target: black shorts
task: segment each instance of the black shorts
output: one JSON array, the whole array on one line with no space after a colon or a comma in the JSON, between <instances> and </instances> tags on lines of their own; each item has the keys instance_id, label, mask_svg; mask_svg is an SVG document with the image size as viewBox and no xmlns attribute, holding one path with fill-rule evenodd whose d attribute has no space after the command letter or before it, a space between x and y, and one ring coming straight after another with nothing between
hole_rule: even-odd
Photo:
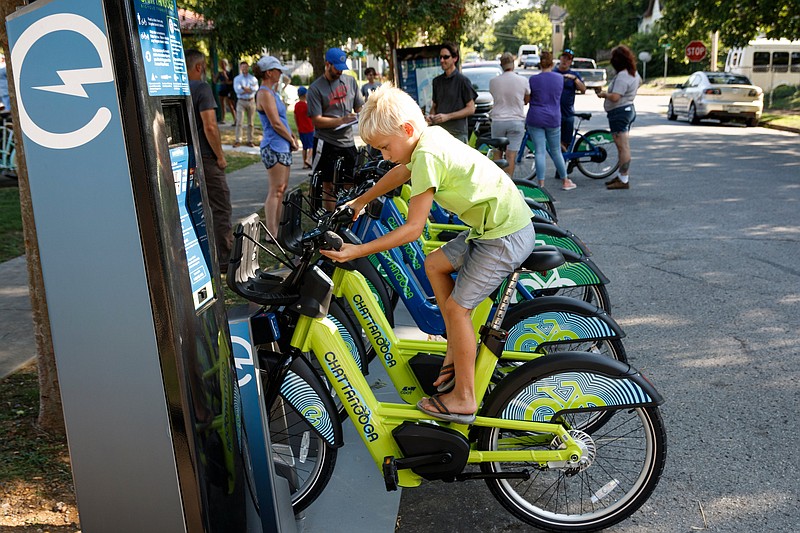
<instances>
[{"instance_id":1,"label":"black shorts","mask_svg":"<svg viewBox=\"0 0 800 533\"><path fill-rule=\"evenodd\" d=\"M607 112L607 116L611 133L620 133L630 131L632 123L635 121L636 113L633 104L629 104L625 106L615 108Z\"/></svg>"},{"instance_id":2,"label":"black shorts","mask_svg":"<svg viewBox=\"0 0 800 533\"><path fill-rule=\"evenodd\" d=\"M315 136L314 143L312 161L312 171L315 175L319 171L322 183L329 183L334 181L335 167L338 159L342 157L342 164L340 168L344 171L337 176L337 182L341 182L352 183L354 170L358 153L355 146L349 147L343 147L335 146Z\"/></svg>"}]
</instances>

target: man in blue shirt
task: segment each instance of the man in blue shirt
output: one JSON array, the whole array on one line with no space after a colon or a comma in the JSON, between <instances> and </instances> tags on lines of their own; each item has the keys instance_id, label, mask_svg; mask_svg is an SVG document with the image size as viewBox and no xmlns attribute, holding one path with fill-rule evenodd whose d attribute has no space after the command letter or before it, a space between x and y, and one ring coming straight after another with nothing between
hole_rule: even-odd
<instances>
[{"instance_id":1,"label":"man in blue shirt","mask_svg":"<svg viewBox=\"0 0 800 533\"><path fill-rule=\"evenodd\" d=\"M240 70L241 74L235 77L233 83L233 88L237 96L236 115L235 142L233 146L236 147L241 144L242 136L242 129L247 127L247 146L253 147L254 118L256 114L256 108L255 97L259 87L259 82L253 75L249 73L249 67L248 63L244 61L240 63ZM246 115L247 124L243 123Z\"/></svg>"},{"instance_id":2,"label":"man in blue shirt","mask_svg":"<svg viewBox=\"0 0 800 533\"><path fill-rule=\"evenodd\" d=\"M574 55L571 49L565 49L561 54L558 66L554 71L560 74L564 77L564 88L561 95L560 105L561 109L561 138L562 150L569 150L574 128L574 105L576 90L582 94L586 91L586 87L580 75L571 69Z\"/></svg>"}]
</instances>

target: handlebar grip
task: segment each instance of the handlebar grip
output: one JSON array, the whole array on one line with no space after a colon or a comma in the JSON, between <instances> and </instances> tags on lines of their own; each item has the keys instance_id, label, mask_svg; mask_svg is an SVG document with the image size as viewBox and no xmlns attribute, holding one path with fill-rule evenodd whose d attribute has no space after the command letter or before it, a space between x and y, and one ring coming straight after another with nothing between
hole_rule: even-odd
<instances>
[{"instance_id":1,"label":"handlebar grip","mask_svg":"<svg viewBox=\"0 0 800 533\"><path fill-rule=\"evenodd\" d=\"M343 240L340 236L335 233L331 231L326 231L323 236L324 244L322 248L325 249L332 249L337 251L340 250L343 244ZM351 214L353 209L350 209Z\"/></svg>"},{"instance_id":2,"label":"handlebar grip","mask_svg":"<svg viewBox=\"0 0 800 533\"><path fill-rule=\"evenodd\" d=\"M342 206L335 211L333 215L333 221L341 223L343 222L346 223L353 221L354 211L350 206Z\"/></svg>"}]
</instances>

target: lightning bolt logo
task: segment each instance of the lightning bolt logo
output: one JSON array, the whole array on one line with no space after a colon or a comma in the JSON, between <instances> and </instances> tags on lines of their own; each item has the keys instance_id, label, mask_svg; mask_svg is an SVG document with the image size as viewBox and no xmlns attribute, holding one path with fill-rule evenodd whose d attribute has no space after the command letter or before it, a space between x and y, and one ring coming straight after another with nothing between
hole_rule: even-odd
<instances>
[{"instance_id":1,"label":"lightning bolt logo","mask_svg":"<svg viewBox=\"0 0 800 533\"><path fill-rule=\"evenodd\" d=\"M104 83L113 81L113 77L109 76L110 72L103 68L89 68L85 69L61 70L56 72L63 82L63 85L57 85L33 87L34 89L73 96L87 98L89 97L84 88L84 85L98 83Z\"/></svg>"},{"instance_id":2,"label":"lightning bolt logo","mask_svg":"<svg viewBox=\"0 0 800 533\"><path fill-rule=\"evenodd\" d=\"M36 124L26 111L22 89L24 85L21 75L26 56L34 45L43 37L61 31L69 31L79 34L93 45L100 59L101 67L56 71L63 83L59 85L32 87L34 89L83 98L89 98L84 85L110 82L114 81L108 42L104 32L91 21L77 14L61 13L44 17L27 27L13 46L11 56L16 88L21 130L34 142L44 147L54 149L73 149L88 143L101 134L111 120L112 112L106 107L99 107L93 117L83 126L74 131L63 133L50 132Z\"/></svg>"}]
</instances>

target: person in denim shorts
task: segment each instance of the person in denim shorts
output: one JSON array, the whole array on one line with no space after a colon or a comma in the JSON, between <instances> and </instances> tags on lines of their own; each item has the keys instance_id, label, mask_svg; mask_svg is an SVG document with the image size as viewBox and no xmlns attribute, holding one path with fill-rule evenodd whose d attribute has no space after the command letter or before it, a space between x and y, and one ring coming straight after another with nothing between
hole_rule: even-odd
<instances>
[{"instance_id":1,"label":"person in denim shorts","mask_svg":"<svg viewBox=\"0 0 800 533\"><path fill-rule=\"evenodd\" d=\"M623 44L612 49L610 62L617 73L610 83L607 91L597 91L598 98L605 98L604 109L606 110L610 129L619 153L619 175L606 182L607 190L625 190L630 188L629 181L629 171L631 160L631 155L629 143L629 132L636 115L633 102L642 80L636 70L636 60L631 50Z\"/></svg>"},{"instance_id":2,"label":"person in denim shorts","mask_svg":"<svg viewBox=\"0 0 800 533\"><path fill-rule=\"evenodd\" d=\"M289 126L285 105L275 90L286 68L274 56L263 56L254 67L254 73L262 81L256 96L256 109L263 128L263 136L260 144L261 158L267 169L269 181L269 189L265 201L265 212L266 226L273 238L276 236L283 206L283 197L288 185L290 169L292 162L292 151L297 150L297 143Z\"/></svg>"}]
</instances>

